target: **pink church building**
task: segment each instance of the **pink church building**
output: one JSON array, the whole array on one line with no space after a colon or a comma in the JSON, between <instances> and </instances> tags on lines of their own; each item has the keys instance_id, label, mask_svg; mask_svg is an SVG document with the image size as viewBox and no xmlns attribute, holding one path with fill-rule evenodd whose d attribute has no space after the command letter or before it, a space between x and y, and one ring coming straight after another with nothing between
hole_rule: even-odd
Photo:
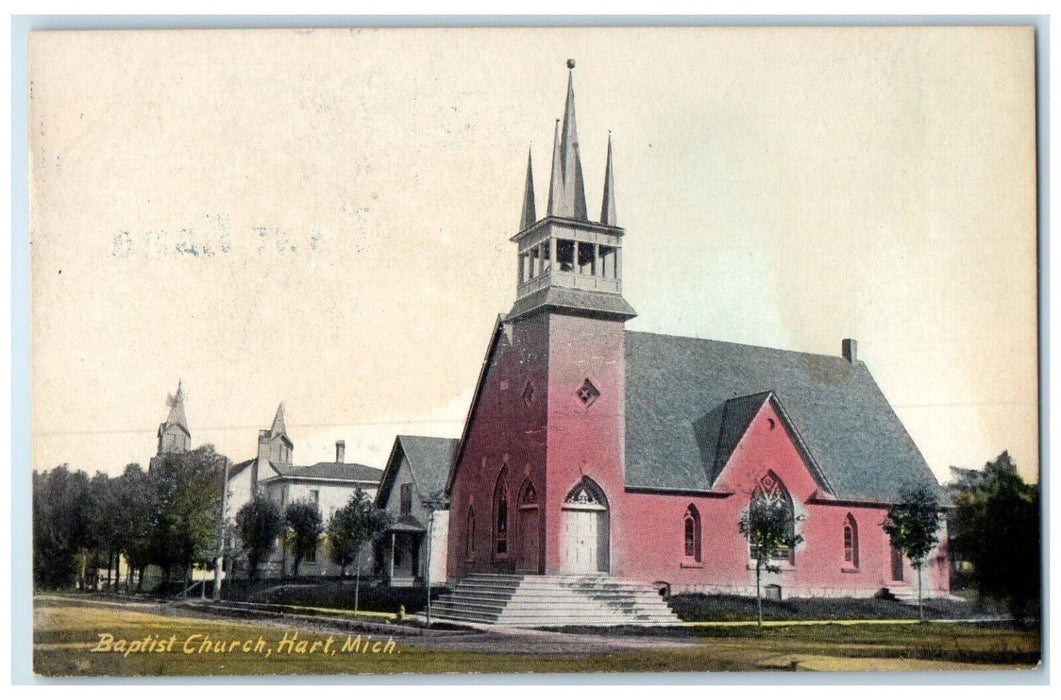
<instances>
[{"instance_id":1,"label":"pink church building","mask_svg":"<svg viewBox=\"0 0 1061 700\"><path fill-rule=\"evenodd\" d=\"M843 340L840 355L830 356L626 330L626 323L637 314L623 296L623 244L627 232L617 224L610 138L599 221L588 216L576 127L573 85L569 74L565 113L556 131L546 215L538 219L529 158L520 230L511 238L517 251L517 295L511 310L496 322L447 484L450 511L447 576L451 585L478 575L598 575L650 584L674 592L755 594L755 568L749 545L737 528L752 498L780 499L803 541L780 559L762 581L774 596L870 596L885 588L900 594L916 591L916 571L891 545L881 523L904 485L927 484L940 492L934 474L857 353L855 340ZM942 543L923 569L925 596L948 594L948 554Z\"/></svg>"}]
</instances>

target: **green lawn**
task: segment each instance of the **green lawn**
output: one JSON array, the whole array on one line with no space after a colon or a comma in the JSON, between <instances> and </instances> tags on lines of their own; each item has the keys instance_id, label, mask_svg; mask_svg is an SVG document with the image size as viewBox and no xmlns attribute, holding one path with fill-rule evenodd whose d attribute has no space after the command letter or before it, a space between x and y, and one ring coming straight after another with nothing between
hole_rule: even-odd
<instances>
[{"instance_id":1,"label":"green lawn","mask_svg":"<svg viewBox=\"0 0 1061 700\"><path fill-rule=\"evenodd\" d=\"M422 638L397 638L389 648L385 637L363 633L358 651L341 649L348 638L346 632L323 633L259 622L193 618L138 610L122 606L100 606L67 599L49 598L36 601L34 613L34 672L44 676L135 676L288 674L425 673L485 672L490 673L533 672L839 670L916 670L1032 668L1039 659L1040 640L1036 633L951 624L773 627L762 630L746 628L694 628L671 633L684 646L637 648L636 644L615 652L558 656L545 640L538 653L476 652L428 647ZM99 651L101 634L117 640L140 640L141 650L153 641L166 651ZM226 644L225 651L201 650L206 639ZM281 649L285 634L290 641L297 631L297 646Z\"/></svg>"}]
</instances>

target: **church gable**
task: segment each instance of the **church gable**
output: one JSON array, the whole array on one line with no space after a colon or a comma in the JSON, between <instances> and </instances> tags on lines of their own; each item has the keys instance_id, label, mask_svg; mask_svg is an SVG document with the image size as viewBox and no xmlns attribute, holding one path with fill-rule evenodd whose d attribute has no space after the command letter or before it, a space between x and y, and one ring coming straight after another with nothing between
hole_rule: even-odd
<instances>
[{"instance_id":1,"label":"church gable","mask_svg":"<svg viewBox=\"0 0 1061 700\"><path fill-rule=\"evenodd\" d=\"M731 400L772 392L782 408L801 449L837 498L889 501L908 483L938 484L925 461L863 363L849 359L700 339L626 332L626 450L625 479L628 487L661 490L712 490L720 459L724 462L738 415L750 409Z\"/></svg>"},{"instance_id":2,"label":"church gable","mask_svg":"<svg viewBox=\"0 0 1061 700\"><path fill-rule=\"evenodd\" d=\"M474 430L477 426L478 422L487 418L482 416L482 406L491 375L496 373L500 351L501 340L504 336L504 328L500 314L495 322L489 345L480 372L465 421L462 435L458 444L457 450L447 482L446 491L451 492L456 481L463 460Z\"/></svg>"},{"instance_id":3,"label":"church gable","mask_svg":"<svg viewBox=\"0 0 1061 700\"><path fill-rule=\"evenodd\" d=\"M799 441L781 406L771 392L727 401L729 421L724 420L720 440L720 449L712 485L715 490L740 494L749 494L760 488L764 479L771 479L785 484L789 492L804 501L815 493L830 491L828 483L823 479L809 456L800 446Z\"/></svg>"}]
</instances>

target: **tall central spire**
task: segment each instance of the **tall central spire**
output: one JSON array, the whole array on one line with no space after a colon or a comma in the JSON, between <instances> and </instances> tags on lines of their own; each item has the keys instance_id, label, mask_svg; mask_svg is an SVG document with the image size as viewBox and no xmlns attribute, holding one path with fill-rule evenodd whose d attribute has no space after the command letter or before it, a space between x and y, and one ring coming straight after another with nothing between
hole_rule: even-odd
<instances>
[{"instance_id":1,"label":"tall central spire","mask_svg":"<svg viewBox=\"0 0 1061 700\"><path fill-rule=\"evenodd\" d=\"M588 220L584 184L577 131L573 85L573 76L574 60L568 60L569 77L564 117L559 140L555 145L549 208L548 214L578 220Z\"/></svg>"}]
</instances>

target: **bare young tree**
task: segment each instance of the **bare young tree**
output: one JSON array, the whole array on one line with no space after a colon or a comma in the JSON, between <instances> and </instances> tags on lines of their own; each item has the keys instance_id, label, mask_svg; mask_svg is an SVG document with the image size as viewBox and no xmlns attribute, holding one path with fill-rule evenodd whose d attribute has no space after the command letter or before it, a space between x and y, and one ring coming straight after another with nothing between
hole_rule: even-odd
<instances>
[{"instance_id":1,"label":"bare young tree","mask_svg":"<svg viewBox=\"0 0 1061 700\"><path fill-rule=\"evenodd\" d=\"M757 609L758 624L762 626L762 596L761 579L763 570L776 573L780 570L774 561L803 541L803 537L795 532L795 519L789 505L782 500L768 497L761 493L757 493L752 498L747 509L743 511L739 524L740 533L748 540L755 562Z\"/></svg>"},{"instance_id":2,"label":"bare young tree","mask_svg":"<svg viewBox=\"0 0 1061 700\"><path fill-rule=\"evenodd\" d=\"M918 584L918 604L919 618L924 620L923 605L923 582L922 571L926 557L938 542L938 533L940 526L940 508L936 492L924 483L913 487L905 487L900 490L899 501L890 508L883 527L890 539L892 546L904 554L917 572Z\"/></svg>"}]
</instances>

